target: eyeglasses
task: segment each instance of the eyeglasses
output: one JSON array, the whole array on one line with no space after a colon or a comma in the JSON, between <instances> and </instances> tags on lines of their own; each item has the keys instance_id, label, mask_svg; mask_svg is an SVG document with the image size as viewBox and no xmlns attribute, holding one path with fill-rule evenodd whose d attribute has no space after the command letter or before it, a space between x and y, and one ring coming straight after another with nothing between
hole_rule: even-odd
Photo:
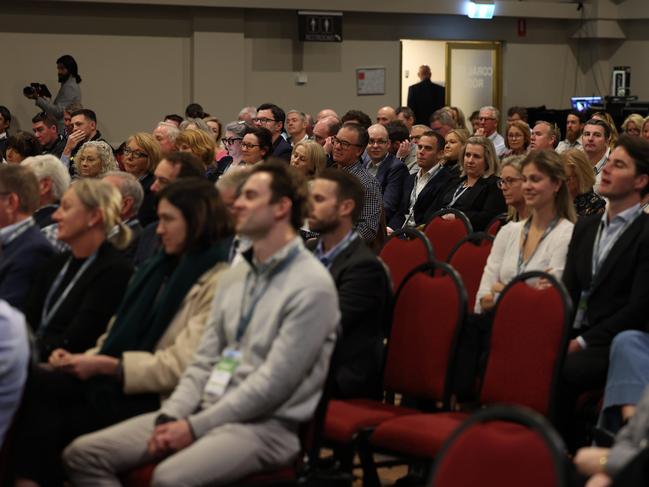
<instances>
[{"instance_id":1,"label":"eyeglasses","mask_svg":"<svg viewBox=\"0 0 649 487\"><path fill-rule=\"evenodd\" d=\"M271 122L275 122L278 120L274 119L271 119L263 117L255 117L252 119L254 123L265 124L267 124Z\"/></svg>"},{"instance_id":2,"label":"eyeglasses","mask_svg":"<svg viewBox=\"0 0 649 487\"><path fill-rule=\"evenodd\" d=\"M241 138L222 138L221 140L224 144L228 145L232 145L233 144L237 141L241 141L243 139Z\"/></svg>"},{"instance_id":3,"label":"eyeglasses","mask_svg":"<svg viewBox=\"0 0 649 487\"><path fill-rule=\"evenodd\" d=\"M122 151L124 155L124 156L129 157L127 156L132 156L135 158L147 158L148 154L145 152L136 150L132 150L128 148L124 148Z\"/></svg>"},{"instance_id":4,"label":"eyeglasses","mask_svg":"<svg viewBox=\"0 0 649 487\"><path fill-rule=\"evenodd\" d=\"M510 139L514 139L523 138L524 136L523 134L517 133L510 133L506 136Z\"/></svg>"},{"instance_id":5,"label":"eyeglasses","mask_svg":"<svg viewBox=\"0 0 649 487\"><path fill-rule=\"evenodd\" d=\"M505 177L507 178L502 178L498 180L497 184L498 188L502 190L503 189L507 187L511 187L514 183L518 181L522 181L524 179L521 177Z\"/></svg>"},{"instance_id":6,"label":"eyeglasses","mask_svg":"<svg viewBox=\"0 0 649 487\"><path fill-rule=\"evenodd\" d=\"M362 147L360 144L357 144L351 143L347 141L341 140L334 136L333 138L332 136L332 145L337 146L335 145L339 145L345 150L349 149L351 146Z\"/></svg>"},{"instance_id":7,"label":"eyeglasses","mask_svg":"<svg viewBox=\"0 0 649 487\"><path fill-rule=\"evenodd\" d=\"M369 145L383 145L388 143L388 140L384 139L374 139L370 138L368 142Z\"/></svg>"},{"instance_id":8,"label":"eyeglasses","mask_svg":"<svg viewBox=\"0 0 649 487\"><path fill-rule=\"evenodd\" d=\"M241 142L240 146L241 146L242 149L246 149L247 150L251 149L255 147L260 147L260 144L253 144L246 142Z\"/></svg>"},{"instance_id":9,"label":"eyeglasses","mask_svg":"<svg viewBox=\"0 0 649 487\"><path fill-rule=\"evenodd\" d=\"M495 120L497 119L494 117L478 117L479 122L480 121Z\"/></svg>"}]
</instances>

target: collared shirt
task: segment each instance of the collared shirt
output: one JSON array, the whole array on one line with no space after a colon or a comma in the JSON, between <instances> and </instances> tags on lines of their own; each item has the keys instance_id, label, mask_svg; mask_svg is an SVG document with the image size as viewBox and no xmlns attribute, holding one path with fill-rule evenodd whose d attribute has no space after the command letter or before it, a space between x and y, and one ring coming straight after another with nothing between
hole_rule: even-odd
<instances>
[{"instance_id":1,"label":"collared shirt","mask_svg":"<svg viewBox=\"0 0 649 487\"><path fill-rule=\"evenodd\" d=\"M571 142L567 139L565 139L558 144L555 151L560 154L570 149L576 149L583 150L583 147L578 137L575 141Z\"/></svg>"},{"instance_id":2,"label":"collared shirt","mask_svg":"<svg viewBox=\"0 0 649 487\"><path fill-rule=\"evenodd\" d=\"M4 246L12 242L16 238L17 238L25 231L35 224L34 218L30 217L13 224L12 224L0 229L0 245Z\"/></svg>"},{"instance_id":3,"label":"collared shirt","mask_svg":"<svg viewBox=\"0 0 649 487\"><path fill-rule=\"evenodd\" d=\"M594 169L596 176L596 181L594 187L594 191L599 195L599 187L601 182L602 174L602 169L608 160L611 150L612 149L608 148L605 153L603 157L595 164Z\"/></svg>"},{"instance_id":4,"label":"collared shirt","mask_svg":"<svg viewBox=\"0 0 649 487\"><path fill-rule=\"evenodd\" d=\"M359 235L354 230L350 230L345 237L327 252L324 251L323 242L322 240L319 241L314 253L315 257L318 258L329 270L336 257L352 243Z\"/></svg>"},{"instance_id":5,"label":"collared shirt","mask_svg":"<svg viewBox=\"0 0 649 487\"><path fill-rule=\"evenodd\" d=\"M421 192L432 178L444 167L438 163L426 172L422 173L422 169L420 168L415 177L415 182L410 197L410 203L407 215L403 226L413 227L417 225L414 216L414 206Z\"/></svg>"},{"instance_id":6,"label":"collared shirt","mask_svg":"<svg viewBox=\"0 0 649 487\"><path fill-rule=\"evenodd\" d=\"M369 174L373 176L375 178L377 178L378 173L380 165L386 160L389 155L389 153L387 153L385 157L380 161L378 163L374 163L371 159L365 166Z\"/></svg>"},{"instance_id":7,"label":"collared shirt","mask_svg":"<svg viewBox=\"0 0 649 487\"><path fill-rule=\"evenodd\" d=\"M365 190L364 197L364 203L356 230L366 242L370 243L376 238L379 226L380 217L383 205L380 187L378 181L370 175L359 160L355 163L346 167L341 167L342 170L356 176Z\"/></svg>"},{"instance_id":8,"label":"collared shirt","mask_svg":"<svg viewBox=\"0 0 649 487\"><path fill-rule=\"evenodd\" d=\"M1 133L0 134L0 140L3 140L8 138L7 132L6 131Z\"/></svg>"},{"instance_id":9,"label":"collared shirt","mask_svg":"<svg viewBox=\"0 0 649 487\"><path fill-rule=\"evenodd\" d=\"M507 150L503 137L499 133L495 132L488 137L493 143L498 157L501 157Z\"/></svg>"},{"instance_id":10,"label":"collared shirt","mask_svg":"<svg viewBox=\"0 0 649 487\"><path fill-rule=\"evenodd\" d=\"M603 213L601 222L602 228L599 244L596 249L598 251L597 260L600 268L603 260L606 256L605 254L610 249L621 235L623 229L629 225L642 211L641 203L638 203L616 215L609 221L607 212Z\"/></svg>"}]
</instances>

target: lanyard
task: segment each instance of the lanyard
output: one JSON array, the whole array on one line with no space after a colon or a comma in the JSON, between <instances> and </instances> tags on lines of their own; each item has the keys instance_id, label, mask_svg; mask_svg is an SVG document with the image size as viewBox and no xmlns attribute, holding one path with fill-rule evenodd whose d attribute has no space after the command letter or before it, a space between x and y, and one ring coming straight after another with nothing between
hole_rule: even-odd
<instances>
[{"instance_id":1,"label":"lanyard","mask_svg":"<svg viewBox=\"0 0 649 487\"><path fill-rule=\"evenodd\" d=\"M517 274L521 274L523 270L535 255L542 242L547 236L557 225L559 221L559 217L555 217L546 228L541 236L539 241L531 254L525 262L524 257L524 249L527 241L532 220L531 218L526 221L523 227L523 235L522 242L520 246L517 267Z\"/></svg>"},{"instance_id":2,"label":"lanyard","mask_svg":"<svg viewBox=\"0 0 649 487\"><path fill-rule=\"evenodd\" d=\"M35 224L32 216L24 221L24 223L19 224L17 228L5 238L3 240L2 245L3 247L8 245L15 240Z\"/></svg>"},{"instance_id":3,"label":"lanyard","mask_svg":"<svg viewBox=\"0 0 649 487\"><path fill-rule=\"evenodd\" d=\"M449 204L446 206L450 207L454 207L453 206L458 199L472 186L463 186L464 183L461 183L455 191L453 195L453 197Z\"/></svg>"},{"instance_id":4,"label":"lanyard","mask_svg":"<svg viewBox=\"0 0 649 487\"><path fill-rule=\"evenodd\" d=\"M236 335L236 343L240 342L252 318L255 309L258 303L269 287L273 278L289 265L292 260L300 253L300 247L295 247L287 256L272 269L270 271L268 277L264 286L260 288L258 292L254 293L251 297L250 303L247 311L244 311L244 307L245 291L242 297L241 312Z\"/></svg>"},{"instance_id":5,"label":"lanyard","mask_svg":"<svg viewBox=\"0 0 649 487\"><path fill-rule=\"evenodd\" d=\"M82 265L68 284L54 304L50 307L50 303L54 293L61 283L69 267L72 257L70 257L57 276L49 290L44 303L41 316L41 323L38 331L41 335L49 323L67 297L70 292L77 283L83 274L97 258L97 251L95 251Z\"/></svg>"},{"instance_id":6,"label":"lanyard","mask_svg":"<svg viewBox=\"0 0 649 487\"><path fill-rule=\"evenodd\" d=\"M602 232L605 225L603 219L600 223L596 236L593 249L591 270L592 274L591 285L594 280L596 275L599 270L601 263L605 261L612 248L620 237L627 229L643 212L642 207L640 207L628 220L609 240L606 246L600 251L600 247Z\"/></svg>"}]
</instances>

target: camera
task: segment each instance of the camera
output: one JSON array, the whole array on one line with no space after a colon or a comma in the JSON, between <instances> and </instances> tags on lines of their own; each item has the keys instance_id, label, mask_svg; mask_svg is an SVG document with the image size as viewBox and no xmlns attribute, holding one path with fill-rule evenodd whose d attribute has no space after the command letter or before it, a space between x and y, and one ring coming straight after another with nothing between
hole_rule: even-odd
<instances>
[{"instance_id":1,"label":"camera","mask_svg":"<svg viewBox=\"0 0 649 487\"><path fill-rule=\"evenodd\" d=\"M30 83L30 85L25 87L23 90L24 95L28 97L33 96L42 97L46 97L51 98L52 95L46 85L39 83Z\"/></svg>"}]
</instances>

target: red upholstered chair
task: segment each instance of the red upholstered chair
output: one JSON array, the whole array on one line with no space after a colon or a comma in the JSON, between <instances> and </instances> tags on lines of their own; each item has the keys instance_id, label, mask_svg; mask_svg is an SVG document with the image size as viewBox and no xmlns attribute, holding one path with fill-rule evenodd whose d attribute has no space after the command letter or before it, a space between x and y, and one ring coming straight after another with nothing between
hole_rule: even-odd
<instances>
[{"instance_id":1,"label":"red upholstered chair","mask_svg":"<svg viewBox=\"0 0 649 487\"><path fill-rule=\"evenodd\" d=\"M447 260L449 255L456 244L461 240L472 232L472 225L464 213L458 210L451 208L447 208L439 211L433 215L431 220L424 229L424 233L428 238L432 245L434 254L441 260ZM447 220L441 217L447 214L452 214L456 217L451 220Z\"/></svg>"},{"instance_id":2,"label":"red upholstered chair","mask_svg":"<svg viewBox=\"0 0 649 487\"><path fill-rule=\"evenodd\" d=\"M492 220L487 226L485 231L486 233L495 237L498 232L507 222L507 213L502 214L498 215L492 219Z\"/></svg>"},{"instance_id":3,"label":"red upholstered chair","mask_svg":"<svg viewBox=\"0 0 649 487\"><path fill-rule=\"evenodd\" d=\"M487 405L501 403L521 405L553 419L558 378L568 342L571 311L571 302L563 284L549 274L537 270L520 275L505 287L495 309L490 340L490 349L480 395L480 404ZM369 439L371 447L410 457L433 459L448 436L469 416L459 412L439 412L441 413L411 415L382 422L374 431ZM550 285L542 289L529 285L542 278Z\"/></svg>"},{"instance_id":4,"label":"red upholstered chair","mask_svg":"<svg viewBox=\"0 0 649 487\"><path fill-rule=\"evenodd\" d=\"M421 232L415 229L406 228L393 232L378 256L387 266L390 272L393 286L393 291L396 293L403 280L407 274L419 265L433 260L433 250L431 245L426 236Z\"/></svg>"},{"instance_id":5,"label":"red upholstered chair","mask_svg":"<svg viewBox=\"0 0 649 487\"><path fill-rule=\"evenodd\" d=\"M546 419L531 410L502 406L494 406L477 412L457 429L441 449L435 464L430 487L521 487L563 487L569 485L568 465L562 440Z\"/></svg>"},{"instance_id":6,"label":"red upholstered chair","mask_svg":"<svg viewBox=\"0 0 649 487\"><path fill-rule=\"evenodd\" d=\"M468 310L474 310L475 300L482 276L485 265L493 244L494 237L485 233L480 233L473 233L458 242L449 256L448 262L461 276L467 293L468 305Z\"/></svg>"},{"instance_id":7,"label":"red upholstered chair","mask_svg":"<svg viewBox=\"0 0 649 487\"><path fill-rule=\"evenodd\" d=\"M325 422L324 437L326 443L337 447L339 451L347 447L348 459L343 464L344 471L351 468L351 459L360 439L359 434L390 418L418 413L418 410L394 405L391 400L396 392L408 397L442 403L446 409L450 396L453 358L457 339L466 314L466 295L459 276L447 263L431 262L417 267L406 277L395 298L392 327L389 338L383 379L386 402L360 399L352 400L331 400Z\"/></svg>"}]
</instances>

